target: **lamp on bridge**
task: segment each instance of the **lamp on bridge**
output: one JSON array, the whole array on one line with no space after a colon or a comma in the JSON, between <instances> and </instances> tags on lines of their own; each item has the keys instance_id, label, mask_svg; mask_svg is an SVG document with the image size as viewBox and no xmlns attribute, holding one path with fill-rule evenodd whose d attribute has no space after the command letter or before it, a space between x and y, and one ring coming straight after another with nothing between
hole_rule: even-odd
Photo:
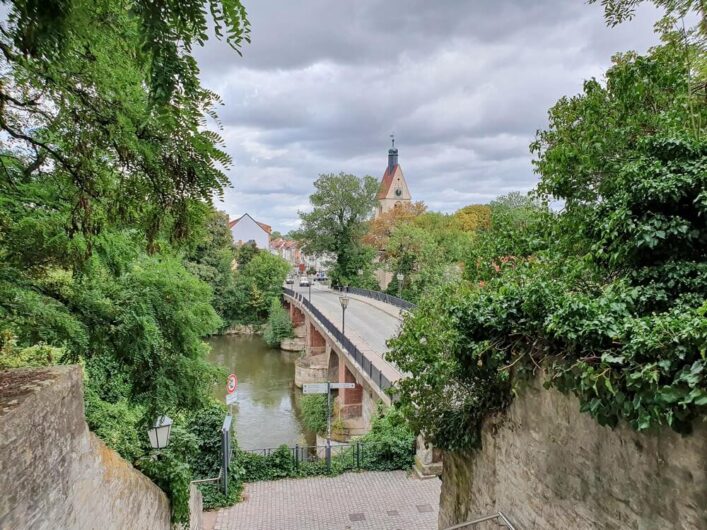
<instances>
[{"instance_id":1,"label":"lamp on bridge","mask_svg":"<svg viewBox=\"0 0 707 530\"><path fill-rule=\"evenodd\" d=\"M339 300L342 308L342 334L345 334L345 311L347 307L349 302L349 298L346 293L347 292L343 292L342 295L339 296Z\"/></svg>"},{"instance_id":2,"label":"lamp on bridge","mask_svg":"<svg viewBox=\"0 0 707 530\"><path fill-rule=\"evenodd\" d=\"M164 415L157 418L153 427L148 430L149 439L152 447L155 449L162 449L168 446L171 431L172 419Z\"/></svg>"},{"instance_id":3,"label":"lamp on bridge","mask_svg":"<svg viewBox=\"0 0 707 530\"><path fill-rule=\"evenodd\" d=\"M398 282L398 297L401 297L402 286L403 278L404 280L404 275L402 272L398 272L396 276L396 278Z\"/></svg>"},{"instance_id":4,"label":"lamp on bridge","mask_svg":"<svg viewBox=\"0 0 707 530\"><path fill-rule=\"evenodd\" d=\"M309 296L309 301L311 304L311 295L312 283L314 279L314 275L310 272L307 276L308 280Z\"/></svg>"}]
</instances>

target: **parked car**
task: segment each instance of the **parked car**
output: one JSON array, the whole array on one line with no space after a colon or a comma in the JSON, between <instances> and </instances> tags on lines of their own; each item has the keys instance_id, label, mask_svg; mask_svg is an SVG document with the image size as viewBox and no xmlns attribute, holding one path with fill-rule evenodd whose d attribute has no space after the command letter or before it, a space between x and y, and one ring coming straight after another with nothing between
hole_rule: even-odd
<instances>
[{"instance_id":1,"label":"parked car","mask_svg":"<svg viewBox=\"0 0 707 530\"><path fill-rule=\"evenodd\" d=\"M301 276L299 280L299 286L302 287L306 287L310 286L310 282L308 278L305 276Z\"/></svg>"},{"instance_id":2,"label":"parked car","mask_svg":"<svg viewBox=\"0 0 707 530\"><path fill-rule=\"evenodd\" d=\"M286 279L286 283L287 285L291 285L294 284L294 278L290 277L287 277Z\"/></svg>"}]
</instances>

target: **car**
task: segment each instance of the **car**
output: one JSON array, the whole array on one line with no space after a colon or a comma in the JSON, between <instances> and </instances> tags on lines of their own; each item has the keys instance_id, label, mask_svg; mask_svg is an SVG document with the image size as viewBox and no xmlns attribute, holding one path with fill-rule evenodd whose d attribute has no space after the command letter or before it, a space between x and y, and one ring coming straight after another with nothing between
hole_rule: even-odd
<instances>
[{"instance_id":1,"label":"car","mask_svg":"<svg viewBox=\"0 0 707 530\"><path fill-rule=\"evenodd\" d=\"M301 276L299 280L299 286L302 287L306 287L310 286L310 282L308 278L305 276Z\"/></svg>"},{"instance_id":2,"label":"car","mask_svg":"<svg viewBox=\"0 0 707 530\"><path fill-rule=\"evenodd\" d=\"M294 284L294 279L292 277L288 277L287 279L286 277L286 283L287 285L291 285Z\"/></svg>"}]
</instances>

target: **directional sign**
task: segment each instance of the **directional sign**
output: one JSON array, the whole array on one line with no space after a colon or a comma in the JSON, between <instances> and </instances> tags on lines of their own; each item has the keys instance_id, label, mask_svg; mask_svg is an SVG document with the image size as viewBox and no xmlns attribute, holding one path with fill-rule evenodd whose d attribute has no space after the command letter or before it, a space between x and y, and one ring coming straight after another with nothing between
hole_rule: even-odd
<instances>
[{"instance_id":1,"label":"directional sign","mask_svg":"<svg viewBox=\"0 0 707 530\"><path fill-rule=\"evenodd\" d=\"M232 373L228 376L227 381L227 392L229 395L234 393L236 391L238 383L236 375Z\"/></svg>"},{"instance_id":2,"label":"directional sign","mask_svg":"<svg viewBox=\"0 0 707 530\"><path fill-rule=\"evenodd\" d=\"M310 384L305 383L303 386L303 394L326 394L328 391L328 383L308 383Z\"/></svg>"},{"instance_id":3,"label":"directional sign","mask_svg":"<svg viewBox=\"0 0 707 530\"><path fill-rule=\"evenodd\" d=\"M238 394L239 393L235 392L234 393L226 395L226 403L227 405L231 405L237 403L238 399Z\"/></svg>"},{"instance_id":4,"label":"directional sign","mask_svg":"<svg viewBox=\"0 0 707 530\"><path fill-rule=\"evenodd\" d=\"M333 389L354 389L356 385L356 383L345 382L343 383L330 383L330 388Z\"/></svg>"}]
</instances>

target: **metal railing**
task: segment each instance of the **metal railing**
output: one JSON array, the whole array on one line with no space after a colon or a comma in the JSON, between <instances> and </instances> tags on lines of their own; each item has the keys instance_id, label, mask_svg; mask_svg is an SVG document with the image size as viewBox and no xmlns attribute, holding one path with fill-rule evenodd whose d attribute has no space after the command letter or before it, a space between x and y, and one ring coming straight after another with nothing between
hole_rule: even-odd
<instances>
[{"instance_id":1,"label":"metal railing","mask_svg":"<svg viewBox=\"0 0 707 530\"><path fill-rule=\"evenodd\" d=\"M504 526L510 530L516 530L515 528L509 520L503 513L499 511L495 514L490 515L478 518L471 520L449 527L448 527L443 530L458 530L470 528L472 526L484 522L488 521L497 520L503 526Z\"/></svg>"},{"instance_id":2,"label":"metal railing","mask_svg":"<svg viewBox=\"0 0 707 530\"><path fill-rule=\"evenodd\" d=\"M283 292L303 305L324 327L361 368L363 373L367 374L370 379L382 390L384 391L392 387L392 383L355 345L351 340L347 337L306 298L300 293L295 292L292 289L284 288Z\"/></svg>"},{"instance_id":3,"label":"metal railing","mask_svg":"<svg viewBox=\"0 0 707 530\"><path fill-rule=\"evenodd\" d=\"M395 296L393 296L383 292L354 287L343 287L340 286L331 288L335 290L342 291L370 298L407 310L413 309L417 306L410 302Z\"/></svg>"},{"instance_id":4,"label":"metal railing","mask_svg":"<svg viewBox=\"0 0 707 530\"><path fill-rule=\"evenodd\" d=\"M320 464L330 470L334 457L337 469L342 470L355 470L380 469L381 463L395 461L395 456L400 457L400 448L384 442L356 442L349 443L336 443L332 445L297 445L293 447L283 446L276 448L248 449L239 450L240 452L257 457L267 458L277 455L287 455L295 469L306 463L315 464ZM412 465L416 446L412 444L409 451L410 465ZM242 460L241 464L247 467L249 462Z\"/></svg>"}]
</instances>

